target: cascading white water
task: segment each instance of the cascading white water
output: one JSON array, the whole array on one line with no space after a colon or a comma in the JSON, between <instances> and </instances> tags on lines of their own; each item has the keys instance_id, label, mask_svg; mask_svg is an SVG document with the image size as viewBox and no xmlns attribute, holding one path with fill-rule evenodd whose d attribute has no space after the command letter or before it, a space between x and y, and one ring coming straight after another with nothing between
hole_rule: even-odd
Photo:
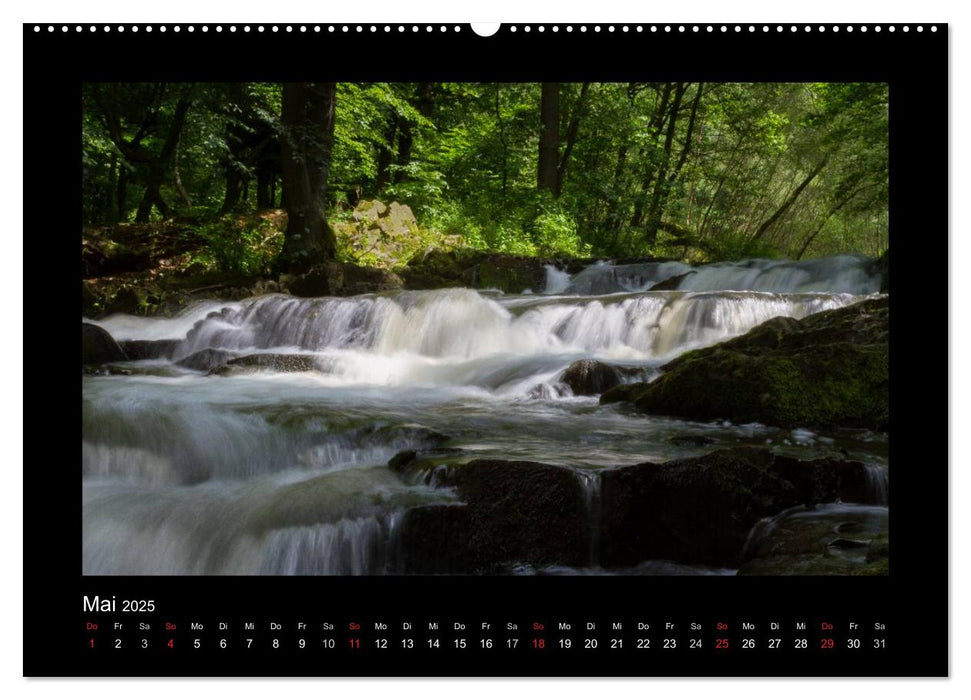
<instances>
[{"instance_id":1,"label":"cascading white water","mask_svg":"<svg viewBox=\"0 0 971 700\"><path fill-rule=\"evenodd\" d=\"M131 376L85 377L83 387L83 569L86 574L369 574L396 572L401 514L415 505L455 501L449 489L404 481L384 465L400 450L427 450L443 443L478 456L551 462L575 468L586 492L591 531L601 516L597 467L676 457L710 449L671 441L685 434L703 436L700 446L782 443L788 433L761 426L708 425L631 415L618 407L597 407L595 399L573 397L559 378L576 359L594 358L625 368L627 381L656 374L658 365L686 350L737 335L775 316L801 317L858 301L850 279L862 266L839 261L786 267L760 262L693 271L682 280L750 280L756 285L804 287L829 270L835 275L832 289L819 291L636 291L655 278L685 273L680 263L653 264L653 269L602 265L574 276L549 268L547 295L494 295L463 289L312 299L273 295L236 302L203 302L173 320L116 315L97 322L120 340L173 340L179 343L171 359L130 363ZM266 369L226 377L181 367L178 361L202 350L222 350L233 356L260 353L311 355L315 372L279 373ZM590 564L598 562L598 538L590 538ZM873 502L881 502L879 483L874 479Z\"/></svg>"},{"instance_id":2,"label":"cascading white water","mask_svg":"<svg viewBox=\"0 0 971 700\"><path fill-rule=\"evenodd\" d=\"M864 464L865 488L865 492L864 496L865 502L870 504L887 505L889 502L889 486L888 467L877 464Z\"/></svg>"},{"instance_id":3,"label":"cascading white water","mask_svg":"<svg viewBox=\"0 0 971 700\"><path fill-rule=\"evenodd\" d=\"M881 279L875 271L873 259L860 256L843 255L834 257L803 261L757 259L692 267L679 262L654 262L619 265L603 262L591 265L575 275L564 277L565 271L547 272L547 294L600 294L646 291L658 283L681 276L674 289L689 291L757 291L782 293L815 292L870 294L879 291Z\"/></svg>"}]
</instances>

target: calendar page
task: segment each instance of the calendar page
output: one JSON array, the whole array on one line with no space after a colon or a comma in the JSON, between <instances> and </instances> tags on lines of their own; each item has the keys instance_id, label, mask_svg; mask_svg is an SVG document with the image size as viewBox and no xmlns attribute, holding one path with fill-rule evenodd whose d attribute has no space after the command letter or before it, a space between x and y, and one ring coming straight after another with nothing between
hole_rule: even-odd
<instances>
[{"instance_id":1,"label":"calendar page","mask_svg":"<svg viewBox=\"0 0 971 700\"><path fill-rule=\"evenodd\" d=\"M24 25L26 207L44 210L44 230L24 230L26 249L51 262L28 319L31 357L48 377L24 409L44 395L46 431L57 443L57 459L25 464L25 675L542 676L947 676L947 408L928 389L942 383L946 308L920 261L945 248L947 232L947 25L610 24L410 25L374 24ZM80 350L82 375L67 360Z\"/></svg>"}]
</instances>

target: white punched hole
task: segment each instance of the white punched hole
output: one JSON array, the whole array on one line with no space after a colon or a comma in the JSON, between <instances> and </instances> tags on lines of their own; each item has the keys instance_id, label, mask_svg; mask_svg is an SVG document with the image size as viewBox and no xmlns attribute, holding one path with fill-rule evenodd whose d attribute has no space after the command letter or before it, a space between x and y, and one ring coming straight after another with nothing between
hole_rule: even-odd
<instances>
[{"instance_id":1,"label":"white punched hole","mask_svg":"<svg viewBox=\"0 0 971 700\"><path fill-rule=\"evenodd\" d=\"M486 23L478 22L476 23L471 23L471 28L476 35L483 37L488 37L492 36L498 32L502 24L497 22L493 23Z\"/></svg>"}]
</instances>

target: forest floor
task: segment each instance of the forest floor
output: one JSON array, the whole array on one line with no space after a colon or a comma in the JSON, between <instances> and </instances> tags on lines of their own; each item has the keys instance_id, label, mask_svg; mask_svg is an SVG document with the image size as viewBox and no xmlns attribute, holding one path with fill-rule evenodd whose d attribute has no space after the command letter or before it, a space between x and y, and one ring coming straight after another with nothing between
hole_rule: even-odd
<instances>
[{"instance_id":1,"label":"forest floor","mask_svg":"<svg viewBox=\"0 0 971 700\"><path fill-rule=\"evenodd\" d=\"M280 275L273 270L273 264L282 247L287 218L283 209L235 215L204 223L178 219L152 223L128 223L84 229L82 240L82 308L85 317L96 318L114 313L173 315L197 298L235 300L267 293L286 292L301 296L344 296L405 288L422 289L453 287L490 288L513 293L544 288L545 266L551 263L574 273L593 260L538 258L468 248L461 236L443 234L419 227L409 207L392 202L389 206L374 200L361 202L351 215L331 223L338 243L336 261L325 262L303 275Z\"/></svg>"}]
</instances>

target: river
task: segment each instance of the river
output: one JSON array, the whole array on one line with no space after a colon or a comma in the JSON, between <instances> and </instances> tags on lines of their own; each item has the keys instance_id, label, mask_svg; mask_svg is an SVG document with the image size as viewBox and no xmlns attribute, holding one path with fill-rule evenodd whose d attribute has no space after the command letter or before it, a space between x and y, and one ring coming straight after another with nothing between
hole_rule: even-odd
<instances>
[{"instance_id":1,"label":"river","mask_svg":"<svg viewBox=\"0 0 971 700\"><path fill-rule=\"evenodd\" d=\"M686 351L738 335L775 316L801 317L854 302L879 290L866 259L846 256L798 263L755 260L692 269L679 263L624 265L597 263L574 275L549 267L545 289L516 294L467 289L397 292L346 298L302 299L275 294L237 302L201 301L173 319L117 315L96 321L118 340L177 340L170 358L125 363L126 374L83 377L83 573L95 574L399 574L396 530L404 511L417 505L456 502L454 491L400 476L385 465L399 451L444 446L465 456L544 462L573 468L594 502L598 469L702 454L722 446L758 445L807 457L841 451L874 469L875 499L886 501L887 435L840 431L827 433L641 415L622 404L599 406L597 396L575 396L559 379L571 362L591 357L623 369L626 381L651 379L665 362ZM218 374L184 368L176 361L208 349L224 351L228 357L265 353L305 357L307 371L281 372L269 368ZM664 562L646 562L630 571L600 569L592 551L590 567L546 573L734 573ZM649 291L651 285L681 274L676 289ZM513 573L534 573L527 564Z\"/></svg>"}]
</instances>

